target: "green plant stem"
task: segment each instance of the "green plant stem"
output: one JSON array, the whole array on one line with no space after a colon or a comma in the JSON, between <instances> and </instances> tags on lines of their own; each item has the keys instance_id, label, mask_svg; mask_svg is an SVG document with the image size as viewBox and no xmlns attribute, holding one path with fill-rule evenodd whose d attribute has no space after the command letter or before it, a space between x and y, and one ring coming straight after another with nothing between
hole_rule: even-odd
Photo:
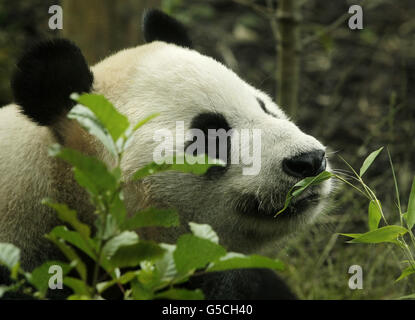
<instances>
[{"instance_id":1,"label":"green plant stem","mask_svg":"<svg viewBox=\"0 0 415 320\"><path fill-rule=\"evenodd\" d=\"M349 182L345 179L336 174L333 175L333 176L338 179L347 184L356 190L364 196L370 200L370 198L360 189L355 186L351 183Z\"/></svg>"},{"instance_id":2,"label":"green plant stem","mask_svg":"<svg viewBox=\"0 0 415 320\"><path fill-rule=\"evenodd\" d=\"M402 212L401 208L399 192L397 181L393 164L389 150L389 148L386 148L392 173L394 182L395 190L398 203L399 216L400 220L401 226L403 226Z\"/></svg>"},{"instance_id":3,"label":"green plant stem","mask_svg":"<svg viewBox=\"0 0 415 320\"><path fill-rule=\"evenodd\" d=\"M104 209L100 214L101 216L101 213L103 218L102 221L102 226L101 233L99 236L98 240L97 253L97 257L94 268L93 275L93 279L92 284L93 292L92 296L94 297L96 295L97 291L96 287L98 279L99 269L101 258L103 247L103 236L105 233L107 221L107 216L109 212L109 207L105 201L103 204Z\"/></svg>"}]
</instances>

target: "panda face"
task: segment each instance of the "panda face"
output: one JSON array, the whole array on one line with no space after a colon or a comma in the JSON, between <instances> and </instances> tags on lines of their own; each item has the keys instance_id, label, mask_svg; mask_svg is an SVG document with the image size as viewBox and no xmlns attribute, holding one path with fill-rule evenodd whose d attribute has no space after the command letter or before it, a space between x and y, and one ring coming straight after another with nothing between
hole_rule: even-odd
<instances>
[{"instance_id":1,"label":"panda face","mask_svg":"<svg viewBox=\"0 0 415 320\"><path fill-rule=\"evenodd\" d=\"M181 218L181 227L162 230L146 230L142 236L165 242L173 241L186 230L189 221L210 224L228 249L247 253L272 243L283 235L290 233L311 220L321 212L331 188L330 180L310 189L294 202L290 209L275 218L274 216L283 206L286 194L295 183L307 176L314 176L326 169L325 147L314 138L302 132L266 94L246 83L233 72L215 60L188 48L191 44L182 25L159 11L150 11L144 18L144 36L148 44L116 53L89 69L79 48L67 40L59 39L44 42L27 52L19 62L11 84L18 107L31 121L48 128L44 130L32 125L38 143L46 150L52 140L95 156L111 165L111 159L102 146L65 115L74 104L69 98L69 93L90 91L104 95L134 124L153 113L161 114L135 132L134 142L126 152L121 165L127 179L138 169L153 161L160 143L155 136L161 132L170 132L176 138L181 131L193 129L208 134L204 139L210 142L209 129L233 130L225 146L219 145L218 150L225 149L226 168L211 168L203 177L177 172L166 172L153 175L143 181L127 183L124 193L127 208L130 214L148 206L176 208ZM61 172L50 178L47 169L44 175L36 178L34 194L62 199L79 192L76 183ZM247 164L243 158L235 162L228 159L252 149L256 160L254 174L244 174ZM88 215L89 204L71 196L68 206L85 211L83 215ZM186 152L191 153L192 139L179 143L177 138L171 148L173 152L186 146ZM41 240L49 225L40 219L33 232ZM0 228L0 235L5 239L20 239L25 237ZM246 139L234 140L235 134L244 130L260 133L251 135ZM6 218L15 221L16 217L24 217L25 210L7 213ZM58 195L40 186L55 184L61 185ZM15 124L17 128L28 126L23 119ZM27 195L15 193L29 203L33 203ZM54 167L53 160L43 159L36 162L44 162ZM37 211L47 209L34 207L35 216L42 217Z\"/></svg>"},{"instance_id":2,"label":"panda face","mask_svg":"<svg viewBox=\"0 0 415 320\"><path fill-rule=\"evenodd\" d=\"M199 129L205 133L209 129L241 130L246 129L259 129L261 133L260 150L260 171L254 175L243 175L244 163L229 163L224 170L219 170L200 176L176 172L168 172L151 176L142 183L128 186L125 196L131 212L143 206L174 207L180 212L183 226L189 221L211 224L223 241L231 250L250 251L297 229L314 218L322 209L331 188L329 181L310 190L294 203L293 207L276 218L275 213L283 207L286 194L293 185L306 176L315 175L326 168L325 147L314 138L302 132L266 94L249 85L220 63L193 50L162 42L155 42L121 52L93 67L95 90L109 97L117 107L135 123L154 112L161 114L136 133L134 144L125 155L123 165L125 172L130 174L153 159L153 154L159 143L154 139L156 131L169 130L175 137L178 132L177 122L182 123L183 129ZM184 230L177 230L177 234L170 230L160 239L168 242ZM239 150L232 142L227 148L228 158ZM249 148L252 138L240 148Z\"/></svg>"}]
</instances>

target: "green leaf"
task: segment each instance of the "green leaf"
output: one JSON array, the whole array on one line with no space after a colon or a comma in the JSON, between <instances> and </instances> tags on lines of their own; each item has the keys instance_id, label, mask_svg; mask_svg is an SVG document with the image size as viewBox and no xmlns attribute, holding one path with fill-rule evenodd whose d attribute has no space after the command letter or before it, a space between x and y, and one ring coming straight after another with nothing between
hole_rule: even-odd
<instances>
[{"instance_id":1,"label":"green leaf","mask_svg":"<svg viewBox=\"0 0 415 320\"><path fill-rule=\"evenodd\" d=\"M153 226L166 227L179 226L179 217L176 211L168 209L162 209L148 208L137 213L131 218L124 223L123 229L134 229Z\"/></svg>"},{"instance_id":2,"label":"green leaf","mask_svg":"<svg viewBox=\"0 0 415 320\"><path fill-rule=\"evenodd\" d=\"M12 286L0 285L0 300L4 295L4 294L8 292L8 291L12 291L14 288L14 286Z\"/></svg>"},{"instance_id":3,"label":"green leaf","mask_svg":"<svg viewBox=\"0 0 415 320\"><path fill-rule=\"evenodd\" d=\"M312 177L308 177L300 181L293 186L289 191L286 197L285 203L283 208L279 211L276 213L275 217L277 216L286 210L294 198L297 197L307 189L312 186L317 185L329 179L334 176L331 172L326 171L322 171L319 175Z\"/></svg>"},{"instance_id":4,"label":"green leaf","mask_svg":"<svg viewBox=\"0 0 415 320\"><path fill-rule=\"evenodd\" d=\"M143 284L136 279L133 279L131 282L132 293L133 299L138 300L149 300L154 298L154 296L152 290L144 286L143 285Z\"/></svg>"},{"instance_id":5,"label":"green leaf","mask_svg":"<svg viewBox=\"0 0 415 320\"><path fill-rule=\"evenodd\" d=\"M97 249L94 241L90 238L84 238L80 233L75 231L71 231L65 226L57 226L51 231L49 235L51 235L57 238L62 239L67 242L73 245L85 253L94 260L98 259L97 258L93 250Z\"/></svg>"},{"instance_id":6,"label":"green leaf","mask_svg":"<svg viewBox=\"0 0 415 320\"><path fill-rule=\"evenodd\" d=\"M85 265L74 250L65 243L65 241L54 234L52 229L52 232L46 235L45 237L54 243L60 250L68 260L74 263L75 263L75 268L83 281L86 281L87 277L87 269Z\"/></svg>"},{"instance_id":7,"label":"green leaf","mask_svg":"<svg viewBox=\"0 0 415 320\"><path fill-rule=\"evenodd\" d=\"M401 275L395 280L397 282L409 276L410 275L415 273L415 267L411 266L408 267L402 271Z\"/></svg>"},{"instance_id":8,"label":"green leaf","mask_svg":"<svg viewBox=\"0 0 415 320\"><path fill-rule=\"evenodd\" d=\"M189 225L191 230L194 235L200 238L209 240L217 244L219 243L219 239L215 231L212 229L210 225L206 224L199 224L191 222L189 222Z\"/></svg>"},{"instance_id":9,"label":"green leaf","mask_svg":"<svg viewBox=\"0 0 415 320\"><path fill-rule=\"evenodd\" d=\"M74 294L70 295L67 299L68 300L88 300L92 299L87 295L83 295Z\"/></svg>"},{"instance_id":10,"label":"green leaf","mask_svg":"<svg viewBox=\"0 0 415 320\"><path fill-rule=\"evenodd\" d=\"M76 278L70 277L64 277L63 283L67 286L72 289L75 295L89 297L92 291L92 290L86 283L86 282Z\"/></svg>"},{"instance_id":11,"label":"green leaf","mask_svg":"<svg viewBox=\"0 0 415 320\"><path fill-rule=\"evenodd\" d=\"M266 257L257 255L245 256L236 255L233 253L228 253L227 255L219 260L214 262L208 267L207 271L222 271L231 269L250 268L267 268L282 271L285 267L284 263L277 259L276 260Z\"/></svg>"},{"instance_id":12,"label":"green leaf","mask_svg":"<svg viewBox=\"0 0 415 320\"><path fill-rule=\"evenodd\" d=\"M114 254L120 247L125 246L133 245L138 243L139 239L139 238L136 232L129 231L125 231L111 239L103 245L102 254L103 256L109 258L114 255Z\"/></svg>"},{"instance_id":13,"label":"green leaf","mask_svg":"<svg viewBox=\"0 0 415 320\"><path fill-rule=\"evenodd\" d=\"M127 117L118 112L117 110L104 96L95 94L84 94L80 96L76 95L72 95L71 98L78 102L80 104L90 109L94 114L101 124L107 129L111 136L114 142L118 140L124 133L128 128L130 124Z\"/></svg>"},{"instance_id":14,"label":"green leaf","mask_svg":"<svg viewBox=\"0 0 415 320\"><path fill-rule=\"evenodd\" d=\"M368 169L379 154L383 149L385 147L382 147L377 150L373 152L365 159L363 164L361 168L360 169L360 176L361 178Z\"/></svg>"},{"instance_id":15,"label":"green leaf","mask_svg":"<svg viewBox=\"0 0 415 320\"><path fill-rule=\"evenodd\" d=\"M408 299L412 300L415 299L415 292L414 294L406 295L407 296L402 296L397 299L402 300L408 300L406 299L410 300Z\"/></svg>"},{"instance_id":16,"label":"green leaf","mask_svg":"<svg viewBox=\"0 0 415 320\"><path fill-rule=\"evenodd\" d=\"M77 120L81 126L85 129L92 135L96 137L105 147L113 156L118 157L118 151L116 145L107 129L103 125L96 117L92 111L86 107L78 104L69 112L68 116L69 118Z\"/></svg>"},{"instance_id":17,"label":"green leaf","mask_svg":"<svg viewBox=\"0 0 415 320\"><path fill-rule=\"evenodd\" d=\"M64 148L56 144L49 147L49 154L60 158L68 162L74 167L75 177L78 183L92 194L97 195L104 193L106 191L114 191L117 187L117 181L113 174L109 172L105 164L93 157L86 156L75 150Z\"/></svg>"},{"instance_id":18,"label":"green leaf","mask_svg":"<svg viewBox=\"0 0 415 320\"><path fill-rule=\"evenodd\" d=\"M155 295L155 299L179 300L203 300L204 296L203 292L199 289L194 290L180 289L173 288Z\"/></svg>"},{"instance_id":19,"label":"green leaf","mask_svg":"<svg viewBox=\"0 0 415 320\"><path fill-rule=\"evenodd\" d=\"M202 154L202 155L196 157L186 154L183 164L178 164L175 156L171 158L166 158L164 163L160 164L153 162L136 171L133 177L134 180L138 180L150 175L166 171L177 171L187 173L191 173L197 175L202 175L206 173L208 169L214 166L225 166L226 164L222 161L218 159L211 159L206 155ZM212 161L212 164L207 163ZM192 160L189 163L188 160Z\"/></svg>"},{"instance_id":20,"label":"green leaf","mask_svg":"<svg viewBox=\"0 0 415 320\"><path fill-rule=\"evenodd\" d=\"M363 234L342 234L342 235L355 238L352 240L348 243L381 243L386 242L397 243L398 236L404 235L408 230L400 226L394 225L390 225L374 230L368 232Z\"/></svg>"},{"instance_id":21,"label":"green leaf","mask_svg":"<svg viewBox=\"0 0 415 320\"><path fill-rule=\"evenodd\" d=\"M126 284L134 279L136 279L138 274L138 271L130 271L125 273L119 277L109 281L98 283L96 287L98 292L101 293L117 283L120 283L121 285Z\"/></svg>"},{"instance_id":22,"label":"green leaf","mask_svg":"<svg viewBox=\"0 0 415 320\"><path fill-rule=\"evenodd\" d=\"M161 283L165 282L167 283L173 280L178 274L178 272L176 268L173 256L173 254L176 248L176 245L165 244L163 243L159 245L165 250L165 251L164 255L159 259L156 260L154 264L159 274L160 281Z\"/></svg>"},{"instance_id":23,"label":"green leaf","mask_svg":"<svg viewBox=\"0 0 415 320\"><path fill-rule=\"evenodd\" d=\"M411 190L409 199L408 204L408 209L406 214L406 218L405 218L409 229L412 229L415 224L415 177L414 177Z\"/></svg>"},{"instance_id":24,"label":"green leaf","mask_svg":"<svg viewBox=\"0 0 415 320\"><path fill-rule=\"evenodd\" d=\"M14 245L9 243L0 243L0 265L4 265L6 267L10 270L12 270L15 266L19 264L20 258L20 249Z\"/></svg>"},{"instance_id":25,"label":"green leaf","mask_svg":"<svg viewBox=\"0 0 415 320\"><path fill-rule=\"evenodd\" d=\"M159 113L154 113L144 119L140 121L134 126L133 131L135 131L141 127L148 122L160 115Z\"/></svg>"},{"instance_id":26,"label":"green leaf","mask_svg":"<svg viewBox=\"0 0 415 320\"><path fill-rule=\"evenodd\" d=\"M124 246L119 247L117 251L109 259L111 266L120 268L124 267L134 267L140 264L144 260L150 260L155 259L161 257L164 251L159 245L153 242L147 241L141 241L135 244Z\"/></svg>"},{"instance_id":27,"label":"green leaf","mask_svg":"<svg viewBox=\"0 0 415 320\"><path fill-rule=\"evenodd\" d=\"M381 209L381 204L379 200L371 200L369 204L368 215L369 213L368 225L369 223L369 230L374 230L378 229L379 223L381 219L382 215Z\"/></svg>"},{"instance_id":28,"label":"green leaf","mask_svg":"<svg viewBox=\"0 0 415 320\"><path fill-rule=\"evenodd\" d=\"M43 199L41 203L47 205L52 208L56 211L60 220L69 224L77 231L78 231L84 239L90 237L90 230L89 226L79 221L77 217L77 212L71 209L65 204L58 203L54 203L51 199Z\"/></svg>"},{"instance_id":29,"label":"green leaf","mask_svg":"<svg viewBox=\"0 0 415 320\"><path fill-rule=\"evenodd\" d=\"M121 226L124 223L126 215L126 209L125 205L122 191L121 191L116 194L113 195L113 199L109 205L109 212L116 222L117 226Z\"/></svg>"},{"instance_id":30,"label":"green leaf","mask_svg":"<svg viewBox=\"0 0 415 320\"><path fill-rule=\"evenodd\" d=\"M185 274L192 270L205 267L208 263L218 259L226 254L226 250L221 246L209 240L200 238L190 234L185 234L180 237L177 242L175 251L173 255L176 267L179 273Z\"/></svg>"},{"instance_id":31,"label":"green leaf","mask_svg":"<svg viewBox=\"0 0 415 320\"><path fill-rule=\"evenodd\" d=\"M55 265L62 267L62 276L64 276L73 268L69 264L58 261L49 261L34 269L31 274L28 275L28 280L41 294L43 296L45 295L49 287L49 281L53 274L50 274L49 271L50 267Z\"/></svg>"}]
</instances>

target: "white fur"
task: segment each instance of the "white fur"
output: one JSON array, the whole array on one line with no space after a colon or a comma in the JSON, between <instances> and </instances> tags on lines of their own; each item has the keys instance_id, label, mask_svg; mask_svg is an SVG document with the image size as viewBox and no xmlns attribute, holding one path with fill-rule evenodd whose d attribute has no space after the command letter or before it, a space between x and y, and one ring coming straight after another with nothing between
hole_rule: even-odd
<instances>
[{"instance_id":1,"label":"white fur","mask_svg":"<svg viewBox=\"0 0 415 320\"><path fill-rule=\"evenodd\" d=\"M174 241L178 234L184 232L188 221L211 224L218 233L221 240L230 250L251 252L273 242L286 233L291 232L304 222L311 220L318 212L314 210L304 213L299 219L255 219L243 216L234 210L235 202L245 194L257 194L265 206L281 207L288 190L297 180L283 173L281 164L283 159L303 152L325 148L316 139L303 133L266 94L252 87L220 63L195 51L160 42L153 43L122 51L102 61L92 68L94 75L94 92L105 95L133 124L155 112L161 114L136 132L133 144L125 154L122 165L127 177L144 165L152 161L153 151L157 144L153 139L154 130L165 128L175 131L176 121L183 121L187 129L193 117L202 112L218 112L224 116L233 129L247 128L262 129L262 159L261 170L258 176L242 176L242 165L231 165L223 176L213 179L176 172L169 172L149 177L142 183L131 183L126 186L125 197L129 214L147 206L175 207L180 213L182 227L162 230L147 230L143 236L165 241ZM52 212L38 203L45 196L64 201L79 211L85 221L91 222L87 197L71 178L70 168L58 161L47 156L46 148L56 140L48 128L37 126L18 112L17 106L11 105L0 110L0 241L12 242L24 248L24 254L40 250L46 243L42 237L56 221ZM59 126L67 144L92 154L110 163L110 158L104 149L75 124L66 120ZM259 107L256 97L260 97L266 103L266 108L276 114L278 119L267 114ZM320 191L323 199L330 191L330 182L325 182ZM42 256L40 251L37 258L28 258L23 262L29 267Z\"/></svg>"}]
</instances>

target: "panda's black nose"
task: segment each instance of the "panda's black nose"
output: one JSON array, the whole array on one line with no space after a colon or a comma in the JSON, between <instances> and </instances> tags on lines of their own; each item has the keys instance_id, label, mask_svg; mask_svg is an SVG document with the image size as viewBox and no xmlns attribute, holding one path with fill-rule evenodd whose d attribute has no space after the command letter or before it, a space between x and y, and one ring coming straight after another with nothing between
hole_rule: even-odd
<instances>
[{"instance_id":1,"label":"panda's black nose","mask_svg":"<svg viewBox=\"0 0 415 320\"><path fill-rule=\"evenodd\" d=\"M314 151L303 153L292 158L284 159L282 164L284 172L293 177L302 178L315 176L322 172L326 169L326 165L325 152L322 150L314 150Z\"/></svg>"}]
</instances>

